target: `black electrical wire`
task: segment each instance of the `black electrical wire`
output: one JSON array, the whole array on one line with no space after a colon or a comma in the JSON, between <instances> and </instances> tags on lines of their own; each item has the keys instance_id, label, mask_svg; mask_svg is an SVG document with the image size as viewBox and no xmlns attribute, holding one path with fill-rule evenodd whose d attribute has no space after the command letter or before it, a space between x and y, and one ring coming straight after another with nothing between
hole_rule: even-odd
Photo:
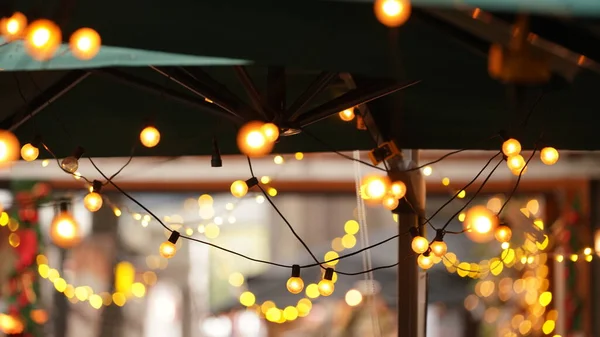
<instances>
[{"instance_id":1,"label":"black electrical wire","mask_svg":"<svg viewBox=\"0 0 600 337\"><path fill-rule=\"evenodd\" d=\"M537 144L536 144L533 151L531 155L528 159L523 167L520 171L515 184L508 197L503 204L497 214L500 214L514 195L519 186L522 176L527 166L534 156L537 150Z\"/></svg>"},{"instance_id":2,"label":"black electrical wire","mask_svg":"<svg viewBox=\"0 0 600 337\"><path fill-rule=\"evenodd\" d=\"M478 195L481 192L485 185L487 183L501 163L504 162L504 158L501 158L501 159L496 165L489 173L487 176L476 191L466 203L451 217L450 217L441 229L444 231L455 217L459 215ZM447 232L445 233L454 234L459 234L457 233L451 232Z\"/></svg>"}]
</instances>

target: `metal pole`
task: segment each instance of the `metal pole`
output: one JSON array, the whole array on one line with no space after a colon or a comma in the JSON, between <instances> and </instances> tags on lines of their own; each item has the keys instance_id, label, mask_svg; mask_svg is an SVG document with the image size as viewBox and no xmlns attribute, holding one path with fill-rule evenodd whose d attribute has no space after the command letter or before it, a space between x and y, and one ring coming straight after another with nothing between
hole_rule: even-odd
<instances>
[{"instance_id":1,"label":"metal pole","mask_svg":"<svg viewBox=\"0 0 600 337\"><path fill-rule=\"evenodd\" d=\"M411 246L412 238L408 235L400 235L398 245L398 302L397 306L398 320L398 336L405 337L425 337L426 325L426 274L417 266L417 257L412 250ZM423 177L419 170L403 175L402 179L411 195L407 195L410 205L406 207L399 207L397 211L400 233L405 233L410 227L419 227L423 220L425 201L425 186ZM403 150L405 168L417 166L419 150ZM424 234L425 226L421 227Z\"/></svg>"}]
</instances>

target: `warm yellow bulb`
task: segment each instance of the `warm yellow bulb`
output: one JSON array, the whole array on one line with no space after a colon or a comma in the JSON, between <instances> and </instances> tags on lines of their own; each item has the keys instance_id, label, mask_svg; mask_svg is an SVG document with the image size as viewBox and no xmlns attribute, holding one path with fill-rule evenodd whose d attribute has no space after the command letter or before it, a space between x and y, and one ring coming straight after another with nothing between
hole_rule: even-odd
<instances>
[{"instance_id":1,"label":"warm yellow bulb","mask_svg":"<svg viewBox=\"0 0 600 337\"><path fill-rule=\"evenodd\" d=\"M335 286L334 285L333 281L324 279L323 279L319 282L318 286L319 294L322 296L330 296L334 291Z\"/></svg>"},{"instance_id":2,"label":"warm yellow bulb","mask_svg":"<svg viewBox=\"0 0 600 337\"><path fill-rule=\"evenodd\" d=\"M439 257L443 257L446 254L447 250L447 245L445 242L441 241L433 241L430 246L431 250L431 252L435 255Z\"/></svg>"},{"instance_id":3,"label":"warm yellow bulb","mask_svg":"<svg viewBox=\"0 0 600 337\"><path fill-rule=\"evenodd\" d=\"M373 200L381 200L387 193L389 185L390 185L388 177L382 176L373 175L367 177L363 179L363 185L365 186L364 190L366 198Z\"/></svg>"},{"instance_id":4,"label":"warm yellow bulb","mask_svg":"<svg viewBox=\"0 0 600 337\"><path fill-rule=\"evenodd\" d=\"M401 181L394 181L390 186L390 192L396 199L400 199L404 197L406 193L407 189L405 183Z\"/></svg>"},{"instance_id":5,"label":"warm yellow bulb","mask_svg":"<svg viewBox=\"0 0 600 337\"><path fill-rule=\"evenodd\" d=\"M27 142L21 149L21 157L26 161L33 161L37 159L39 155L39 149L31 144Z\"/></svg>"},{"instance_id":6,"label":"warm yellow bulb","mask_svg":"<svg viewBox=\"0 0 600 337\"><path fill-rule=\"evenodd\" d=\"M63 211L53 219L50 228L50 237L54 244L59 247L67 249L73 247L78 244L81 240L79 225L77 223L69 213L65 211Z\"/></svg>"},{"instance_id":7,"label":"warm yellow bulb","mask_svg":"<svg viewBox=\"0 0 600 337\"><path fill-rule=\"evenodd\" d=\"M517 154L517 155L510 156L506 159L507 161L507 165L508 167L511 171L520 170L524 167L525 167L526 163L524 159L521 155Z\"/></svg>"},{"instance_id":8,"label":"warm yellow bulb","mask_svg":"<svg viewBox=\"0 0 600 337\"><path fill-rule=\"evenodd\" d=\"M278 136L279 131L274 129L270 126L266 126L271 123L264 124L263 122L251 121L242 126L238 132L237 137L237 144L240 151L244 154L251 157L260 157L270 153L274 146L274 142L268 139L275 137L275 130ZM262 130L264 126L266 130Z\"/></svg>"},{"instance_id":9,"label":"warm yellow bulb","mask_svg":"<svg viewBox=\"0 0 600 337\"><path fill-rule=\"evenodd\" d=\"M391 27L396 27L400 26L406 22L410 16L411 12L411 6L409 0L376 0L374 9L376 17L380 22L386 26Z\"/></svg>"},{"instance_id":10,"label":"warm yellow bulb","mask_svg":"<svg viewBox=\"0 0 600 337\"><path fill-rule=\"evenodd\" d=\"M495 231L495 237L498 242L504 243L510 241L510 240L512 236L512 230L507 226L501 225L503 226L498 226Z\"/></svg>"},{"instance_id":11,"label":"warm yellow bulb","mask_svg":"<svg viewBox=\"0 0 600 337\"><path fill-rule=\"evenodd\" d=\"M419 266L420 267L425 270L429 269L433 266L434 262L433 258L431 256L419 255L417 262Z\"/></svg>"},{"instance_id":12,"label":"warm yellow bulb","mask_svg":"<svg viewBox=\"0 0 600 337\"><path fill-rule=\"evenodd\" d=\"M266 124L262 125L261 130L264 135L265 139L269 142L274 142L278 139L280 132L279 134L279 129L275 124L271 123L264 123Z\"/></svg>"},{"instance_id":13,"label":"warm yellow bulb","mask_svg":"<svg viewBox=\"0 0 600 337\"><path fill-rule=\"evenodd\" d=\"M502 151L505 156L509 157L517 155L519 155L521 151L521 145L519 141L513 138L511 138L502 143Z\"/></svg>"},{"instance_id":14,"label":"warm yellow bulb","mask_svg":"<svg viewBox=\"0 0 600 337\"><path fill-rule=\"evenodd\" d=\"M429 247L429 243L427 239L421 236L415 236L412 241L411 246L414 252L418 254L421 254L427 251Z\"/></svg>"},{"instance_id":15,"label":"warm yellow bulb","mask_svg":"<svg viewBox=\"0 0 600 337\"><path fill-rule=\"evenodd\" d=\"M28 27L25 38L25 47L30 56L36 60L41 61L45 61L50 59L54 56L62 41L62 35L59 27L53 22L49 20L42 19L33 22Z\"/></svg>"},{"instance_id":16,"label":"warm yellow bulb","mask_svg":"<svg viewBox=\"0 0 600 337\"><path fill-rule=\"evenodd\" d=\"M304 287L304 283L302 279L299 277L290 277L287 282L286 285L288 291L293 294L298 294L303 291Z\"/></svg>"},{"instance_id":17,"label":"warm yellow bulb","mask_svg":"<svg viewBox=\"0 0 600 337\"><path fill-rule=\"evenodd\" d=\"M347 122L351 121L355 118L354 109L355 108L348 108L350 109L346 109L340 112L339 111L339 116L342 121L346 121Z\"/></svg>"},{"instance_id":18,"label":"warm yellow bulb","mask_svg":"<svg viewBox=\"0 0 600 337\"><path fill-rule=\"evenodd\" d=\"M383 199L382 203L385 208L389 210L393 210L397 208L399 204L399 200L397 199L393 196L387 196Z\"/></svg>"},{"instance_id":19,"label":"warm yellow bulb","mask_svg":"<svg viewBox=\"0 0 600 337\"><path fill-rule=\"evenodd\" d=\"M465 219L463 222L463 227L467 236L472 240L476 242L486 242L490 240L494 237L493 232L498 225L498 219L496 215L484 206L475 206L469 209L466 213Z\"/></svg>"},{"instance_id":20,"label":"warm yellow bulb","mask_svg":"<svg viewBox=\"0 0 600 337\"><path fill-rule=\"evenodd\" d=\"M234 197L241 198L245 196L247 194L248 190L248 186L245 181L239 180L232 182L230 189L231 192Z\"/></svg>"},{"instance_id":21,"label":"warm yellow bulb","mask_svg":"<svg viewBox=\"0 0 600 337\"><path fill-rule=\"evenodd\" d=\"M558 152L555 148L551 147L546 147L541 150L541 154L540 157L542 162L547 165L551 165L555 164L558 160L559 158L559 154Z\"/></svg>"},{"instance_id":22,"label":"warm yellow bulb","mask_svg":"<svg viewBox=\"0 0 600 337\"><path fill-rule=\"evenodd\" d=\"M511 173L515 176L522 176L526 174L528 170L528 166L527 165L522 168L513 170L511 170Z\"/></svg>"},{"instance_id":23,"label":"warm yellow bulb","mask_svg":"<svg viewBox=\"0 0 600 337\"><path fill-rule=\"evenodd\" d=\"M94 30L90 28L80 28L71 35L69 42L70 47L71 51L76 58L83 60L89 60L95 57L98 53L101 47L101 39L99 34Z\"/></svg>"},{"instance_id":24,"label":"warm yellow bulb","mask_svg":"<svg viewBox=\"0 0 600 337\"><path fill-rule=\"evenodd\" d=\"M16 136L10 131L0 130L0 168L11 164L15 161L19 159L19 154L20 144Z\"/></svg>"},{"instance_id":25,"label":"warm yellow bulb","mask_svg":"<svg viewBox=\"0 0 600 337\"><path fill-rule=\"evenodd\" d=\"M22 38L24 33L27 26L27 19L24 14L17 12L8 18L3 18L0 22L0 33L4 39L8 42L16 40Z\"/></svg>"},{"instance_id":26,"label":"warm yellow bulb","mask_svg":"<svg viewBox=\"0 0 600 337\"><path fill-rule=\"evenodd\" d=\"M165 241L160 245L159 250L160 255L165 258L168 259L172 258L175 255L176 251L176 245L173 243L169 241Z\"/></svg>"},{"instance_id":27,"label":"warm yellow bulb","mask_svg":"<svg viewBox=\"0 0 600 337\"><path fill-rule=\"evenodd\" d=\"M90 192L92 193L87 194L84 199L84 206L91 212L95 212L99 210L102 206L103 202L103 198L100 194L95 192Z\"/></svg>"},{"instance_id":28,"label":"warm yellow bulb","mask_svg":"<svg viewBox=\"0 0 600 337\"><path fill-rule=\"evenodd\" d=\"M160 133L157 128L156 128L152 126L148 126L142 130L140 134L140 140L142 144L146 147L151 148L156 146L160 141Z\"/></svg>"}]
</instances>

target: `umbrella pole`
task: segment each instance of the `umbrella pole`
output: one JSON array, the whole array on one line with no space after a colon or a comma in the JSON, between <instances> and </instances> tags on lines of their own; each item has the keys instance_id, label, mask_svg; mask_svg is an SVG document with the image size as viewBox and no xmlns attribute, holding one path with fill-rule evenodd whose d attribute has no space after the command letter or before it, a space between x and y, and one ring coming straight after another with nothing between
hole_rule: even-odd
<instances>
[{"instance_id":1,"label":"umbrella pole","mask_svg":"<svg viewBox=\"0 0 600 337\"><path fill-rule=\"evenodd\" d=\"M398 240L398 300L397 304L398 324L398 336L415 337L425 337L426 325L426 273L420 270L417 264L417 257L412 250L411 245L412 238L408 235L401 235ZM421 226L423 219L417 213L422 214L425 206L425 184L422 174L418 170L409 173L402 180L406 183L407 191L411 191L415 193L407 193L407 197L410 203L409 207L398 207L397 211L400 234L406 232L409 228L417 226L424 232L426 226ZM402 150L406 168L418 164L419 150Z\"/></svg>"}]
</instances>

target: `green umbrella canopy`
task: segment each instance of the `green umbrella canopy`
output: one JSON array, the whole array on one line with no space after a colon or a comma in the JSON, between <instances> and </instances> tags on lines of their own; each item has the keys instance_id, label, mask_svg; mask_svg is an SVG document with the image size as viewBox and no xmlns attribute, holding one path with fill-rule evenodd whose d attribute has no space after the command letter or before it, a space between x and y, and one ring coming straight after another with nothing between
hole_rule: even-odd
<instances>
[{"instance_id":1,"label":"green umbrella canopy","mask_svg":"<svg viewBox=\"0 0 600 337\"><path fill-rule=\"evenodd\" d=\"M39 96L55 85L77 82L84 74L72 68L84 68L92 73L32 118L19 125L16 132L22 142L28 142L38 132L59 156L66 156L79 144L92 156L128 156L145 120L153 117L162 134L161 144L156 149L136 151L136 155L199 155L212 153L212 136L218 136L222 153L235 153L235 125L220 116L215 116L206 102L144 65L183 66L193 74L199 68L220 84L212 90L223 94L223 86L246 106L253 106L233 67L243 65L263 98L275 87L268 78L285 66L285 92L287 108L326 70L336 75L302 111L309 111L351 90L352 86L338 74L349 74L358 88L391 88L421 80L417 85L371 101L367 105L383 134L394 138L402 148L497 148L499 144L479 142L502 130L520 124L527 113L523 108L515 109L509 102L506 87L488 76L485 54L490 43L435 20L424 10L416 8L407 25L391 31L374 19L371 3L314 1L288 2L231 0L227 2L179 0L174 2L150 5L140 1L116 2L86 2L70 7L55 0L35 5L14 2L13 10L21 10L31 18L50 17L62 26L65 40L78 27L92 27L101 34L105 47L96 60L81 63L64 52L55 60L41 64L29 61L18 44L0 47L0 68L11 70L0 73L1 98L4 104L0 118L5 129L13 126L37 106L47 103L51 96ZM525 147L531 147L543 130L545 142L564 149L600 149L600 140L594 136L595 107L593 89L599 80L596 74L583 70L569 84L545 95L530 118L525 131L518 134ZM334 116L309 126L308 130L325 143L303 134L282 138L274 150L280 152L370 149L373 143L366 131L357 131L354 123L344 123ZM97 70L125 66L137 68L116 69L161 89L152 93L115 81L114 69ZM532 89L521 103L527 107L535 101L540 90ZM185 104L171 100L171 91L177 96L185 95Z\"/></svg>"}]
</instances>

